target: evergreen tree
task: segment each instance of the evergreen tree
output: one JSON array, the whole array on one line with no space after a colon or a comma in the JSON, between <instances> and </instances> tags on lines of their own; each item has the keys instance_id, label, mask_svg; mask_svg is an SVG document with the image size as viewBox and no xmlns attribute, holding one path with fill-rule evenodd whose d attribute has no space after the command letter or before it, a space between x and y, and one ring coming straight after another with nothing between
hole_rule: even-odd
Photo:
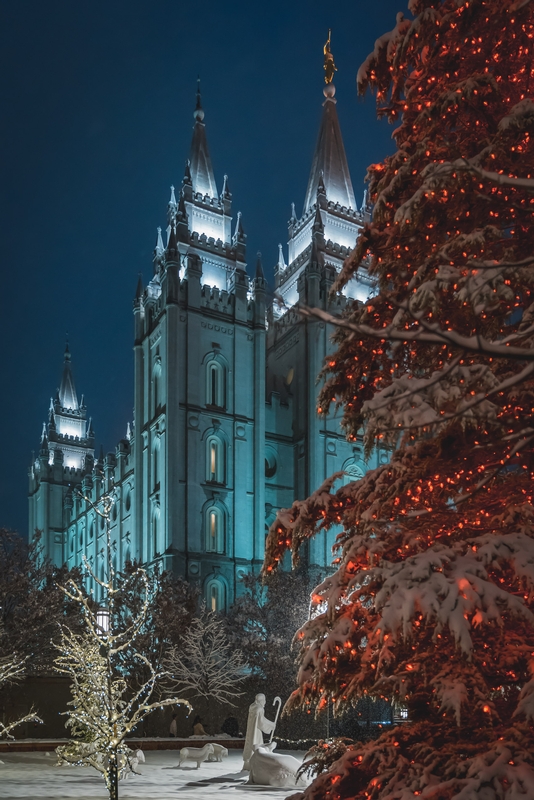
<instances>
[{"instance_id":1,"label":"evergreen tree","mask_svg":"<svg viewBox=\"0 0 534 800\"><path fill-rule=\"evenodd\" d=\"M292 641L296 630L308 616L310 585L305 575L281 571L271 576L267 587L258 575L249 574L243 579L244 591L230 608L227 619L229 637L234 645L242 650L249 667L245 688L249 694L263 693L285 697L295 683L295 655L292 651Z\"/></svg>"},{"instance_id":2,"label":"evergreen tree","mask_svg":"<svg viewBox=\"0 0 534 800\"><path fill-rule=\"evenodd\" d=\"M66 566L58 567L44 556L40 532L36 531L31 542L26 542L18 533L0 527L0 622L3 632L3 651L16 653L19 659L25 659L25 675L53 671L54 652L53 641L57 641L59 635L58 622L66 622L72 630L81 630L81 617L79 608L68 600L58 586L69 579L80 580L80 573L78 569L69 570Z\"/></svg>"},{"instance_id":3,"label":"evergreen tree","mask_svg":"<svg viewBox=\"0 0 534 800\"><path fill-rule=\"evenodd\" d=\"M340 320L313 308L306 311L337 325L337 350L327 364L319 411L326 413L333 404L342 404L346 431L351 438L363 427L367 452L377 445L392 449L391 461L335 492L335 475L309 499L280 514L269 535L265 571L273 572L289 546L296 560L301 543L318 529L342 523L334 571L314 591L311 617L298 634L302 643L298 689L290 703L342 709L365 695L385 697L408 706L409 722L364 745L353 745L300 796L308 798L395 800L411 798L499 800L534 796L534 424L534 224L534 101L534 4L528 0L410 0L411 20L399 13L394 31L380 38L358 75L360 91L376 90L379 113L399 124L394 133L396 153L368 170L374 213L336 283L340 290L364 259L377 282L376 295L363 305L352 305Z\"/></svg>"}]
</instances>

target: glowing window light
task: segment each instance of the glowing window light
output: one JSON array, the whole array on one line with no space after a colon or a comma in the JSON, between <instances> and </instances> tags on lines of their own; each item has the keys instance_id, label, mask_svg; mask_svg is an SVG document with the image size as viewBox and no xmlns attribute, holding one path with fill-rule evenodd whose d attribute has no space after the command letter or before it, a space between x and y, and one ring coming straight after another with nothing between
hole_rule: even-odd
<instances>
[{"instance_id":1,"label":"glowing window light","mask_svg":"<svg viewBox=\"0 0 534 800\"><path fill-rule=\"evenodd\" d=\"M212 549L215 549L217 537L217 515L215 511L210 511L210 533Z\"/></svg>"},{"instance_id":2,"label":"glowing window light","mask_svg":"<svg viewBox=\"0 0 534 800\"><path fill-rule=\"evenodd\" d=\"M215 442L210 443L210 472L211 480L216 480L217 470L217 446Z\"/></svg>"},{"instance_id":3,"label":"glowing window light","mask_svg":"<svg viewBox=\"0 0 534 800\"><path fill-rule=\"evenodd\" d=\"M218 593L216 585L212 585L211 590L211 609L213 612L217 611L218 607Z\"/></svg>"}]
</instances>

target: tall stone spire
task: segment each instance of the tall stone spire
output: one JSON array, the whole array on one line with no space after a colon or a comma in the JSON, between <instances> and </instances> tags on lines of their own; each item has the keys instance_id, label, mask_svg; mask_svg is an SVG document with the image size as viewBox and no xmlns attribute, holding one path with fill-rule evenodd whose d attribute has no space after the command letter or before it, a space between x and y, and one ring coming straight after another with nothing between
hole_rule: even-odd
<instances>
[{"instance_id":1,"label":"tall stone spire","mask_svg":"<svg viewBox=\"0 0 534 800\"><path fill-rule=\"evenodd\" d=\"M79 406L74 384L71 368L71 356L67 340L64 356L64 364L62 378L59 393L59 400L61 407L75 411L79 410Z\"/></svg>"},{"instance_id":2,"label":"tall stone spire","mask_svg":"<svg viewBox=\"0 0 534 800\"><path fill-rule=\"evenodd\" d=\"M193 191L202 195L207 195L217 201L218 196L211 159L209 153L205 129L204 118L204 111L201 104L200 81L198 81L196 107L194 113L195 124L193 130L193 135L190 153L190 171L193 187Z\"/></svg>"},{"instance_id":3,"label":"tall stone spire","mask_svg":"<svg viewBox=\"0 0 534 800\"><path fill-rule=\"evenodd\" d=\"M330 51L330 37L325 47L325 79L323 113L306 194L303 213L306 214L316 201L317 189L322 175L324 186L328 200L356 211L357 207L336 109L335 88L332 79L335 68Z\"/></svg>"}]
</instances>

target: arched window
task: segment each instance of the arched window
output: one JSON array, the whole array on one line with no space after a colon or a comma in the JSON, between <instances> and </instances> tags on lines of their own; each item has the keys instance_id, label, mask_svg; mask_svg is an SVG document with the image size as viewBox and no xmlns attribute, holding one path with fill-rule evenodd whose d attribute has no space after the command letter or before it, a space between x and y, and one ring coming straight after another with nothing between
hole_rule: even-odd
<instances>
[{"instance_id":1,"label":"arched window","mask_svg":"<svg viewBox=\"0 0 534 800\"><path fill-rule=\"evenodd\" d=\"M216 578L211 578L206 585L206 604L209 611L215 611L220 612L226 610L226 588L222 581Z\"/></svg>"},{"instance_id":2,"label":"arched window","mask_svg":"<svg viewBox=\"0 0 534 800\"><path fill-rule=\"evenodd\" d=\"M268 479L273 478L276 473L277 469L277 462L276 455L274 450L270 448L266 448L265 455L265 477Z\"/></svg>"},{"instance_id":3,"label":"arched window","mask_svg":"<svg viewBox=\"0 0 534 800\"><path fill-rule=\"evenodd\" d=\"M131 504L131 488L129 484L126 486L125 495L125 499L124 504L126 513L130 512ZM115 510L115 505L114 508Z\"/></svg>"},{"instance_id":4,"label":"arched window","mask_svg":"<svg viewBox=\"0 0 534 800\"><path fill-rule=\"evenodd\" d=\"M152 409L153 415L156 415L162 403L162 382L161 377L162 375L161 360L158 356L153 369L152 380Z\"/></svg>"},{"instance_id":5,"label":"arched window","mask_svg":"<svg viewBox=\"0 0 534 800\"><path fill-rule=\"evenodd\" d=\"M160 482L160 440L158 436L154 441L153 450L153 457L152 462L153 470L153 491L159 490Z\"/></svg>"},{"instance_id":6,"label":"arched window","mask_svg":"<svg viewBox=\"0 0 534 800\"><path fill-rule=\"evenodd\" d=\"M225 515L223 510L217 504L207 508L205 512L205 548L206 552L220 553L224 553L225 537Z\"/></svg>"},{"instance_id":7,"label":"arched window","mask_svg":"<svg viewBox=\"0 0 534 800\"><path fill-rule=\"evenodd\" d=\"M222 408L226 407L226 373L225 368L219 359L211 358L206 365L206 405Z\"/></svg>"},{"instance_id":8,"label":"arched window","mask_svg":"<svg viewBox=\"0 0 534 800\"><path fill-rule=\"evenodd\" d=\"M217 435L213 434L206 439L206 481L222 484L225 482L225 452L224 443Z\"/></svg>"},{"instance_id":9,"label":"arched window","mask_svg":"<svg viewBox=\"0 0 534 800\"><path fill-rule=\"evenodd\" d=\"M159 532L160 512L159 508L155 508L153 513L152 520L152 540L151 544L152 550L152 557L156 557L156 555L160 552L159 537Z\"/></svg>"}]
</instances>

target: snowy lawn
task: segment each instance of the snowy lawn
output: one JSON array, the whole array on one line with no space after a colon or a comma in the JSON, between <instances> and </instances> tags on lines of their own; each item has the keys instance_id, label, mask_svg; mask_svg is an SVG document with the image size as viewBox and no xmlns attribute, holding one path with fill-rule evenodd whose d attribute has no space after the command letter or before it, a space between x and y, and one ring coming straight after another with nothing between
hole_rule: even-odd
<instances>
[{"instance_id":1,"label":"snowy lawn","mask_svg":"<svg viewBox=\"0 0 534 800\"><path fill-rule=\"evenodd\" d=\"M259 798L263 800L282 800L297 790L281 789L245 785L249 774L242 771L242 750L230 750L228 757L221 762L205 763L197 770L191 761L178 769L178 751L145 751L146 763L138 766L142 773L119 783L120 800L199 800L215 795L217 800ZM77 800L104 800L108 797L103 780L93 769L86 767L56 767L54 753L47 757L44 753L0 753L0 760L4 762L0 767L0 797L4 800L43 798L54 800L73 798ZM283 751L301 760L305 752Z\"/></svg>"}]
</instances>

